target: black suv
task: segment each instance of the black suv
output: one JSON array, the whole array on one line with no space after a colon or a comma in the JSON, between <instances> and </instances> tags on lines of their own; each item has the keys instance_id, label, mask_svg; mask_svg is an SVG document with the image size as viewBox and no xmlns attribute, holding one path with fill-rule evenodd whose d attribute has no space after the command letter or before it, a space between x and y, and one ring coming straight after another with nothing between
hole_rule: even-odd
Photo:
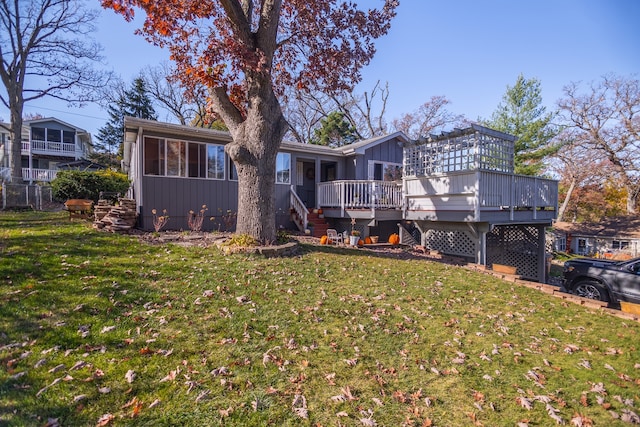
<instances>
[{"instance_id":1,"label":"black suv","mask_svg":"<svg viewBox=\"0 0 640 427\"><path fill-rule=\"evenodd\" d=\"M579 296L616 304L621 301L636 303L640 303L640 258L624 261L615 261L584 258L586 259L574 259L564 263L564 286L566 290Z\"/></svg>"}]
</instances>

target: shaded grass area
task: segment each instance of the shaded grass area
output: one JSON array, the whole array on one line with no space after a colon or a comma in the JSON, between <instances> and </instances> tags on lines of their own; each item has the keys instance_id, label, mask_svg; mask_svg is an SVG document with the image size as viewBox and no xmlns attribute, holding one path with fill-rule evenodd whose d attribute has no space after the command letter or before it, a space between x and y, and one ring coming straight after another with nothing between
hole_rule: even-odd
<instances>
[{"instance_id":1,"label":"shaded grass area","mask_svg":"<svg viewBox=\"0 0 640 427\"><path fill-rule=\"evenodd\" d=\"M53 418L63 425L276 425L389 425L489 426L517 424L554 425L558 418L567 424L628 425L638 411L640 388L639 324L596 313L523 287L460 268L427 261L401 261L373 255L365 251L307 246L301 256L281 260L239 255L223 256L214 248L145 245L133 237L94 232L86 222L69 222L64 213L0 213L0 425L44 425Z\"/></svg>"}]
</instances>

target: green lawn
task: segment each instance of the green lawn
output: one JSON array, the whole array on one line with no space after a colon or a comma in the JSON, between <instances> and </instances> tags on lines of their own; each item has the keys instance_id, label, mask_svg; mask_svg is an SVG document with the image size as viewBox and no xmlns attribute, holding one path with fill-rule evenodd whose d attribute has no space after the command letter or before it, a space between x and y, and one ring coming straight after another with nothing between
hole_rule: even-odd
<instances>
[{"instance_id":1,"label":"green lawn","mask_svg":"<svg viewBox=\"0 0 640 427\"><path fill-rule=\"evenodd\" d=\"M401 426L513 426L520 422L533 426L553 426L558 418L568 425L627 426L640 411L640 324L585 309L524 287L457 267L426 261L404 261L375 256L365 251L308 246L300 257L281 259L236 255L223 257L217 249L143 244L135 237L95 232L87 222L69 222L65 213L0 213L0 425L59 425L240 426Z\"/></svg>"}]
</instances>

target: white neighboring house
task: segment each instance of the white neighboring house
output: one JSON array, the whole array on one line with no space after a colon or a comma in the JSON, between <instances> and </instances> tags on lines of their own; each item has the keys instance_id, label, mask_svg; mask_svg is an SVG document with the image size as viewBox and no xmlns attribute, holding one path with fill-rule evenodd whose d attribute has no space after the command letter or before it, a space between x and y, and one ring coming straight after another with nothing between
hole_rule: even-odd
<instances>
[{"instance_id":1,"label":"white neighboring house","mask_svg":"<svg viewBox=\"0 0 640 427\"><path fill-rule=\"evenodd\" d=\"M25 183L42 182L49 182L54 179L58 170L58 165L79 160L86 159L91 151L91 134L85 130L55 118L32 119L23 121L21 152L21 175ZM9 123L0 123L0 181L9 181L12 175L9 166L9 159L11 154L12 146L8 129Z\"/></svg>"}]
</instances>

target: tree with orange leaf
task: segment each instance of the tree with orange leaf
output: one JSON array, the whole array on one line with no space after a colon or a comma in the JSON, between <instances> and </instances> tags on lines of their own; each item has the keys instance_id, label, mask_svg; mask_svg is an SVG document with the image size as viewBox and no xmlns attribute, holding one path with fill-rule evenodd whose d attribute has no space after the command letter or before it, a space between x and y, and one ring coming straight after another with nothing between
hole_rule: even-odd
<instances>
[{"instance_id":1,"label":"tree with orange leaf","mask_svg":"<svg viewBox=\"0 0 640 427\"><path fill-rule=\"evenodd\" d=\"M372 58L375 52L373 41L387 32L398 5L398 0L384 0L381 9L360 10L354 2L345 0L107 0L101 0L104 7L113 9L131 21L136 9L142 9L146 14L146 20L139 32L151 42L169 48L180 78L186 86L197 82L209 87L210 108L223 119L234 141L224 148L237 168L239 181L237 233L250 235L263 243L275 242L276 238L275 168L277 152L288 125L282 113L279 98L289 86L302 90L321 88L328 91L348 90L361 79L360 71Z\"/></svg>"}]
</instances>

